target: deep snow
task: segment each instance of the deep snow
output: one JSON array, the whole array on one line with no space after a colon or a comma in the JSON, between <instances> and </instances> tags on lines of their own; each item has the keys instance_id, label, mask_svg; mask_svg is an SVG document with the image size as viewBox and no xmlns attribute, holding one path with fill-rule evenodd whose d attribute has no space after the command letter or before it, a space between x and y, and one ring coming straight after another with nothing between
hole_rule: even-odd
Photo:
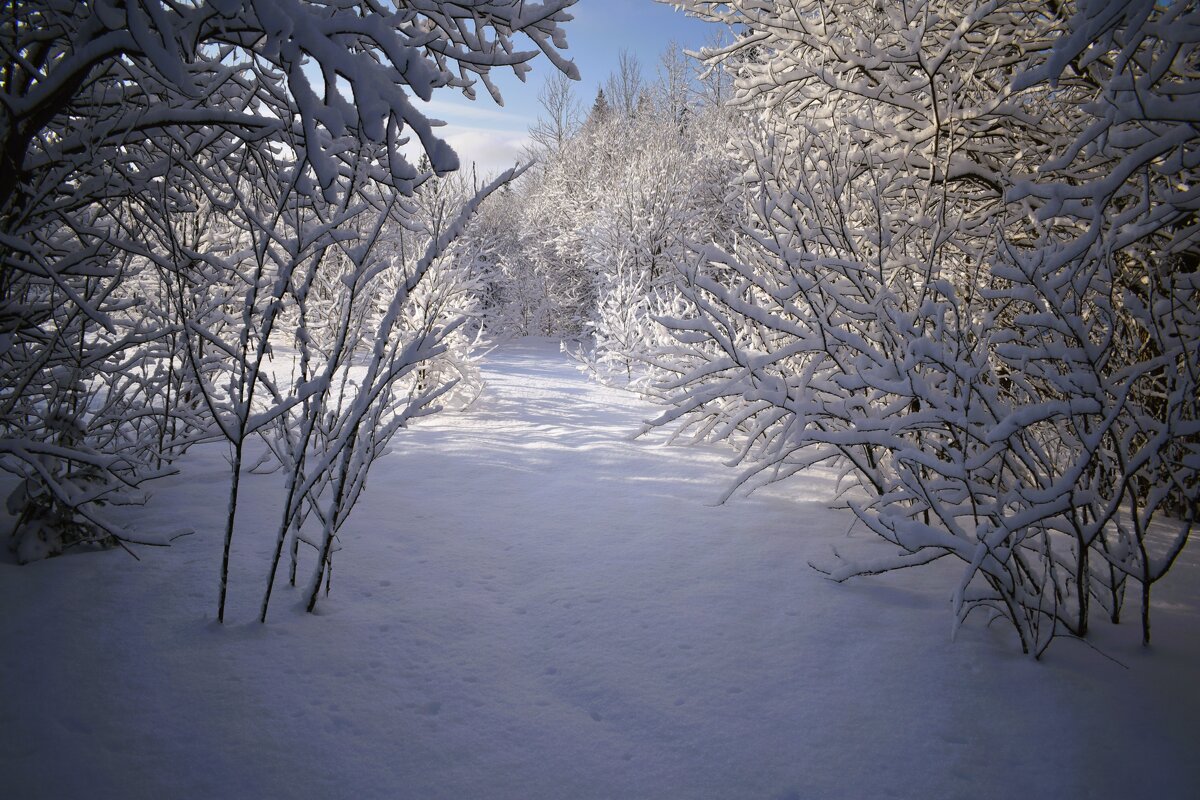
<instances>
[{"instance_id":1,"label":"deep snow","mask_svg":"<svg viewBox=\"0 0 1200 800\"><path fill-rule=\"evenodd\" d=\"M654 410L631 396L590 383L547 340L525 340L493 352L484 370L489 388L469 413L425 419L394 440L395 452L378 462L334 561L333 592L312 616L299 610L300 592L280 585L268 624L254 622L273 537L276 477L251 476L238 525L226 625L214 621L225 483L221 448L196 450L135 517L144 532L191 526L199 531L168 549L139 549L140 563L119 550L0 569L0 797L592 798L1191 797L1200 785L1200 567L1194 547L1156 591L1154 648L1140 648L1134 600L1121 627L1098 621L1095 643L1110 659L1075 641L1058 641L1039 664L1021 656L1009 631L970 624L951 642L949 598L958 571L950 564L836 585L806 566L837 549L864 554L880 545L828 506L832 476L820 472L714 507L732 477L717 449L668 447L628 437Z\"/></svg>"}]
</instances>

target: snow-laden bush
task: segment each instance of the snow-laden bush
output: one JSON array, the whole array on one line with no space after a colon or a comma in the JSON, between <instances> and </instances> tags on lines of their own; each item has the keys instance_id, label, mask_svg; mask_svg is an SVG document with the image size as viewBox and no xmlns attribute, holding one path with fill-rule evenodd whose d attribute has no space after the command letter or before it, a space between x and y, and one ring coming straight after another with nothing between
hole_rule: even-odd
<instances>
[{"instance_id":1,"label":"snow-laden bush","mask_svg":"<svg viewBox=\"0 0 1200 800\"><path fill-rule=\"evenodd\" d=\"M690 352L680 361L685 374L662 385L676 405L657 421L686 434L735 440L746 469L740 482L781 479L820 462L838 463L846 482L844 498L861 522L897 548L891 557L824 566L837 580L953 557L965 566L952 598L958 623L977 610L1009 621L1025 651L1040 654L1057 634L1085 635L1093 600L1118 620L1129 578L1141 588L1143 636L1149 641L1149 590L1176 558L1195 522L1198 486L1196 355L1200 302L1196 277L1196 111L1185 99L1196 87L1196 3L1084 3L1057 11L1036 3L794 3L785 8L736 1L723 8L680 2L699 15L747 26L747 35L710 57L738 58L737 103L759 115L759 134L744 149L751 210L733 247L697 244L684 268L695 313L668 322Z\"/></svg>"},{"instance_id":2,"label":"snow-laden bush","mask_svg":"<svg viewBox=\"0 0 1200 800\"><path fill-rule=\"evenodd\" d=\"M300 541L317 547L318 561L308 593L308 610L314 609L323 579L327 585L336 538L364 489L371 464L384 453L394 435L413 418L435 412L448 402L465 402L478 392L478 373L473 363L472 338L466 335L474 305L473 285L453 244L481 201L513 176L510 169L480 191L437 230L423 229L417 257L411 259L407 242L417 231L401 222L411 222L414 209L385 186L376 186L366 194L384 199L361 219L342 221L340 230L360 228L360 238L350 238L354 245L316 262L298 278L301 289L294 297L299 318L292 337L285 340L295 359L281 375L274 376L274 406L260 417L272 420L267 441L284 469L286 499L276 535L275 548L260 615L265 620L277 571L286 544L291 540L293 583ZM308 291L325 283L320 299ZM309 519L317 530L305 530Z\"/></svg>"},{"instance_id":3,"label":"snow-laden bush","mask_svg":"<svg viewBox=\"0 0 1200 800\"><path fill-rule=\"evenodd\" d=\"M222 618L245 444L297 409L329 410L330 364L349 364L365 354L366 379L337 397L349 403L338 436L355 453L379 451L397 419L424 407L447 386L440 376L400 403L390 391L409 369L444 356L456 324L440 321L392 337L418 294L443 299L458 291L431 285L455 270L431 269L455 238L438 232L389 299L366 304L359 296L390 265L375 249L396 230L419 228L405 199L432 176L456 170L458 158L411 101L450 87L472 96L479 81L498 99L490 70L506 67L523 76L540 53L572 77L576 68L561 56L569 0L517 4L411 0L390 4L280 0L172 4L42 1L13 5L0 28L0 45L7 57L0 92L0 345L0 467L21 479L19 519L28 531L82 525L118 539L125 535L100 517L97 506L159 474L191 443L217 437L230 445L232 473L218 616ZM272 347L290 332L322 360L298 385L274 373ZM339 514L349 513L348 468L323 464L337 484L331 501ZM425 153L427 169L414 167L401 150L414 137ZM79 435L64 440L62 419Z\"/></svg>"}]
</instances>

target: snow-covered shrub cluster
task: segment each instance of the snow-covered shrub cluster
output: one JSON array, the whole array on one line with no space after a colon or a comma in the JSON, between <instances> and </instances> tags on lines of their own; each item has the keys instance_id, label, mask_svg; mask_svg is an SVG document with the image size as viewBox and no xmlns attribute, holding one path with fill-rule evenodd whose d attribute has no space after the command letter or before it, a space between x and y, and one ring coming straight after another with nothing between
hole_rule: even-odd
<instances>
[{"instance_id":1,"label":"snow-covered shrub cluster","mask_svg":"<svg viewBox=\"0 0 1200 800\"><path fill-rule=\"evenodd\" d=\"M129 536L99 508L123 500L198 440L225 439L231 446L232 476L219 616L223 616L227 567L246 443L264 435L290 477L280 535L297 535L308 517L318 520L320 553L310 608L335 535L362 486L367 467L406 418L436 409L436 400L472 376L463 324L473 312L467 250L453 242L493 183L432 218L422 213L422 199L459 161L411 101L451 87L472 96L477 82L499 97L489 72L506 67L523 76L540 53L571 76L576 68L561 55L570 0L522 3L413 0L387 4L341 0L319 4L294 0L180 3L43 0L11 5L0 28L5 63L0 78L0 384L0 466L21 482L8 503L17 518L12 544L24 560L83 542L119 543ZM411 164L401 149L414 136L426 155L421 166Z\"/></svg>"},{"instance_id":2,"label":"snow-covered shrub cluster","mask_svg":"<svg viewBox=\"0 0 1200 800\"><path fill-rule=\"evenodd\" d=\"M754 132L741 146L747 209L731 244L693 235L690 255L678 260L692 311L666 321L685 351L672 354L682 372L659 385L674 405L656 421L686 435L732 440L746 469L739 484L781 479L820 462L843 468L845 498L861 522L896 547L894 555L875 562L826 565L838 580L955 557L964 568L952 598L958 623L976 611L1011 623L1024 651L1040 655L1057 634L1085 635L1094 605L1117 621L1130 583L1141 596L1143 637L1149 641L1149 593L1182 549L1195 523L1200 485L1200 230L1197 226L1200 62L1198 3L1109 0L1059 4L933 0L903 4L829 0L780 4L683 0L673 4L708 19L739 26L744 35L706 55L736 73L736 105L752 117Z\"/></svg>"},{"instance_id":3,"label":"snow-covered shrub cluster","mask_svg":"<svg viewBox=\"0 0 1200 800\"><path fill-rule=\"evenodd\" d=\"M720 94L728 91L728 77L722 67L712 76L698 77L701 66L672 45L663 53L656 81L646 82L637 59L627 53L586 114L581 113L566 81L550 81L541 95L545 114L533 131L535 164L513 190L521 197L520 212L503 220L516 227L494 258L492 305L485 313L492 330L580 338L577 354L600 378L644 386L653 362L672 341L654 317L682 310L675 265L685 258L687 237L726 240L734 224L729 189L739 169L727 145L735 130L734 112L722 106ZM487 205L475 225L491 232L503 223L489 223Z\"/></svg>"}]
</instances>

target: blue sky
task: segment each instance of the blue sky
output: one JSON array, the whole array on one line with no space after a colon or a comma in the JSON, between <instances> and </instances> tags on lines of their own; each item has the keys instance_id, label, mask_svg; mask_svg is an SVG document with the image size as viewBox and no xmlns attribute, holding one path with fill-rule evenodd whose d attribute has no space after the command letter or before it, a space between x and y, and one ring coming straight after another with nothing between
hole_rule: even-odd
<instances>
[{"instance_id":1,"label":"blue sky","mask_svg":"<svg viewBox=\"0 0 1200 800\"><path fill-rule=\"evenodd\" d=\"M569 11L576 18L566 26L569 48L566 54L578 66L582 79L573 86L584 108L590 107L598 88L616 68L619 52L623 47L638 56L647 82L655 78L659 54L671 40L690 50L704 45L715 27L651 0L579 0ZM438 92L427 110L431 116L448 122L440 132L458 152L465 168L474 160L481 175L511 166L527 140L527 131L537 118L540 108L536 99L544 81L554 67L546 58L536 59L524 85L510 73L500 74L496 81L506 102L503 108L496 105L482 86L477 87L477 99L472 103L453 90Z\"/></svg>"}]
</instances>

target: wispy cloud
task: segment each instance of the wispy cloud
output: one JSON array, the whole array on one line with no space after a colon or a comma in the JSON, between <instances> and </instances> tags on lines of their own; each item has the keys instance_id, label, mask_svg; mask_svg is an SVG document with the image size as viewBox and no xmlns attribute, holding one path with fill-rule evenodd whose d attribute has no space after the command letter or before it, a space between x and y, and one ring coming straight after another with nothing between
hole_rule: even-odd
<instances>
[{"instance_id":1,"label":"wispy cloud","mask_svg":"<svg viewBox=\"0 0 1200 800\"><path fill-rule=\"evenodd\" d=\"M474 102L460 96L436 97L429 102L417 101L414 105L428 116L443 120L453 125L462 120L470 120L478 125L487 123L485 127L513 131L523 130L528 126L525 120L504 109L496 107L484 90Z\"/></svg>"}]
</instances>

